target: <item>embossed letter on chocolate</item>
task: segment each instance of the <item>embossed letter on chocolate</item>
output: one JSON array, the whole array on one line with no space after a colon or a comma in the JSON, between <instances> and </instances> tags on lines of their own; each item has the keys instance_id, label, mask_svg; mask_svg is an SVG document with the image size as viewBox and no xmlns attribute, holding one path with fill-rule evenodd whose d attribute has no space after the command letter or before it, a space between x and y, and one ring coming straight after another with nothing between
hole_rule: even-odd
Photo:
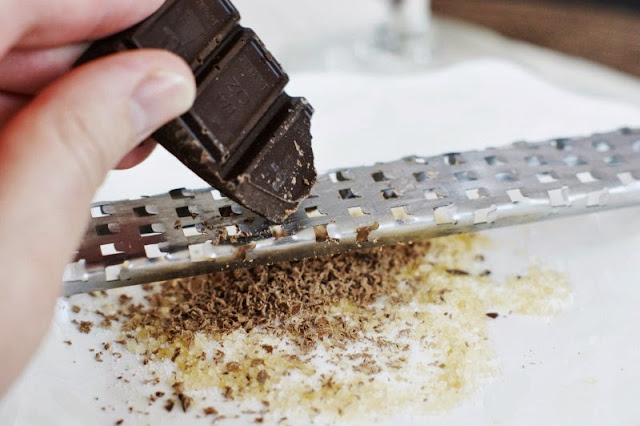
<instances>
[{"instance_id":1,"label":"embossed letter on chocolate","mask_svg":"<svg viewBox=\"0 0 640 426\"><path fill-rule=\"evenodd\" d=\"M304 98L292 98L283 91L288 81L288 76L253 31L239 25L240 16L234 6L227 0L169 0L159 11L138 25L116 35L94 43L81 59L80 63L117 51L140 48L161 48L171 50L186 60L194 72L198 85L198 94L194 106L189 112L165 126L153 135L155 139L198 175L230 198L274 222L281 222L307 197L316 178L311 145L310 124L313 109Z\"/></svg>"}]
</instances>

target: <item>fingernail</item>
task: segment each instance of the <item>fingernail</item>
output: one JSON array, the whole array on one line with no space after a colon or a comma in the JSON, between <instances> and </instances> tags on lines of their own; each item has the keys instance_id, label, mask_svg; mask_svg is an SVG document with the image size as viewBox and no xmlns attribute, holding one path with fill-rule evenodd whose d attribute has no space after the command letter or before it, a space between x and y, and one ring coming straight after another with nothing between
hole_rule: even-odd
<instances>
[{"instance_id":1,"label":"fingernail","mask_svg":"<svg viewBox=\"0 0 640 426\"><path fill-rule=\"evenodd\" d=\"M150 73L139 85L134 91L131 100L132 128L137 142L144 140L155 130L171 120L187 111L191 106L195 98L195 89L191 80L180 74L161 70Z\"/></svg>"}]
</instances>

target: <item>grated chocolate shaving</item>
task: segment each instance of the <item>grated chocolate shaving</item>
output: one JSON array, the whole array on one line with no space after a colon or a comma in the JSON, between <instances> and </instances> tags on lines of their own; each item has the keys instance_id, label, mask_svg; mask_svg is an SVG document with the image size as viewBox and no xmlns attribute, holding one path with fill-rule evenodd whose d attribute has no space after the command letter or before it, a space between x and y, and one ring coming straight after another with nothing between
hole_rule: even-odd
<instances>
[{"instance_id":1,"label":"grated chocolate shaving","mask_svg":"<svg viewBox=\"0 0 640 426\"><path fill-rule=\"evenodd\" d=\"M347 301L357 307L364 307L375 301L382 294L384 281L400 269L420 259L429 250L429 243L412 245L379 248L327 258L318 258L181 279L161 283L154 292L147 295L148 306L138 305L127 305L129 319L124 324L123 331L134 331L144 327L152 338L166 338L170 342L181 341L189 347L196 333L210 335L230 333L240 329L250 332L257 327L273 329L283 324L285 330L299 337L294 343L304 350L312 350L320 340L334 336L351 336L358 330L334 315L329 316L331 307L342 301ZM274 348L263 344L262 349L271 354ZM294 317L301 317L303 321L289 321ZM229 363L226 370L233 371L234 365Z\"/></svg>"},{"instance_id":2,"label":"grated chocolate shaving","mask_svg":"<svg viewBox=\"0 0 640 426\"><path fill-rule=\"evenodd\" d=\"M204 414L207 415L215 415L219 414L218 410L217 410L213 407L207 407L203 409Z\"/></svg>"},{"instance_id":3,"label":"grated chocolate shaving","mask_svg":"<svg viewBox=\"0 0 640 426\"><path fill-rule=\"evenodd\" d=\"M90 333L93 326L93 323L89 321L81 321L78 325L78 329L81 333L88 334Z\"/></svg>"}]
</instances>

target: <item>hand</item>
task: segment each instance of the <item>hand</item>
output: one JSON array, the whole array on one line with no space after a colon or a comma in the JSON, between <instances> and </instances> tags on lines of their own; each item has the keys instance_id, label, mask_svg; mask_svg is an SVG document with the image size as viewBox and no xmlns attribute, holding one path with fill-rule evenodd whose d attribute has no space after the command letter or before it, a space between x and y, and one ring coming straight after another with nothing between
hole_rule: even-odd
<instances>
[{"instance_id":1,"label":"hand","mask_svg":"<svg viewBox=\"0 0 640 426\"><path fill-rule=\"evenodd\" d=\"M119 31L145 18L162 4L163 0L0 0L0 266L0 351L2 362L0 369L0 396L5 392L27 363L49 325L56 298L61 294L62 271L79 243L86 226L91 199L107 172L124 159L122 166L129 166L141 160L150 151L148 143L125 159L125 155L160 126L189 109L195 97L195 83L189 68L181 59L167 52L151 50L120 53L68 71L89 41Z\"/></svg>"}]
</instances>

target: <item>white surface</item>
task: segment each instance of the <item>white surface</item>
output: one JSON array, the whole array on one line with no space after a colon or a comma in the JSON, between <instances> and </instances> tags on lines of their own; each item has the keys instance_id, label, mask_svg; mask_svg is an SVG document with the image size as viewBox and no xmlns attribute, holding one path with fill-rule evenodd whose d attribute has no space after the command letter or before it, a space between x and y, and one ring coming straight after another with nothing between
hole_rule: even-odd
<instances>
[{"instance_id":1,"label":"white surface","mask_svg":"<svg viewBox=\"0 0 640 426\"><path fill-rule=\"evenodd\" d=\"M502 376L455 411L426 419L391 418L388 424L432 424L436 425L557 424L595 425L604 424L636 424L640 419L640 407L635 400L640 391L639 309L640 297L637 268L640 258L640 211L636 209L495 231L490 233L500 249L493 261L501 268L516 268L513 259L521 263L534 254L569 274L574 293L574 304L551 322L514 317L493 323L492 331L502 367ZM537 79L507 62L482 60L420 76L389 78L334 74L297 75L292 78L291 93L305 93L318 111L313 123L319 168L387 161L412 153L427 154L504 144L520 138L538 139L608 130L640 123L640 110L631 106L596 100L567 93ZM128 416L123 400L140 398L135 389L117 384L112 371L94 362L85 350L101 343L100 333L79 337L61 302L45 344L22 380L0 405L0 423L19 425L57 425L112 424L118 417L127 419L126 424L186 424L188 419L179 413L166 414L159 405L149 416ZM178 186L201 187L201 182L159 149L147 164L128 172L113 173L97 197L111 199L151 194ZM114 411L99 411L104 404L119 407ZM61 342L69 338L77 342L69 348ZM209 424L208 420L189 419L196 424ZM126 355L119 367L132 362Z\"/></svg>"},{"instance_id":2,"label":"white surface","mask_svg":"<svg viewBox=\"0 0 640 426\"><path fill-rule=\"evenodd\" d=\"M325 0L321 2L308 0L279 0L275 3L251 0L234 0L243 16L243 23L254 28L288 70L357 70L372 73L378 70L346 58L357 44L371 39L373 31L385 20L387 0ZM525 67L532 73L573 92L615 100L620 100L640 106L640 79L582 59L576 58L544 48L506 38L489 30L462 22L436 16L433 24L436 59L446 63L475 58L497 57L508 59Z\"/></svg>"}]
</instances>

